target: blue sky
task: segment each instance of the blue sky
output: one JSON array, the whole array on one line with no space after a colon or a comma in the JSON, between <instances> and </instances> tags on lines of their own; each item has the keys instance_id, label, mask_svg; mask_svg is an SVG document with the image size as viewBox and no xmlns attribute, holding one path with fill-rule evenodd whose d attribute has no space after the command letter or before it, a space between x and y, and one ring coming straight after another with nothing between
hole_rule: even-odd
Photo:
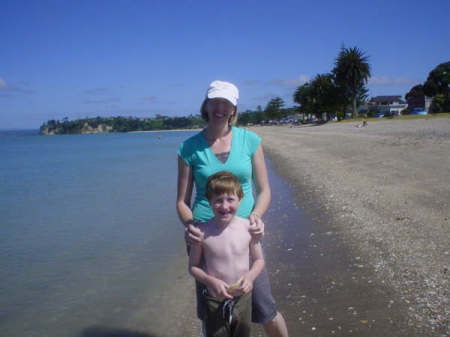
<instances>
[{"instance_id":1,"label":"blue sky","mask_svg":"<svg viewBox=\"0 0 450 337\"><path fill-rule=\"evenodd\" d=\"M411 1L282 1L178 1L60 0L0 0L0 129L17 128L38 128L45 120L67 118L72 119L100 116L119 116L152 117L158 114L173 116L197 114L209 82L218 79L234 82L240 89L239 110L254 109L259 105L264 108L271 98L281 96L289 107L293 105L292 96L295 89L317 74L329 72L342 45L361 48L370 58L372 77L369 83L370 95L404 95L414 85L423 83L431 70L439 64L450 60L450 31L449 26L450 0Z\"/></svg>"}]
</instances>

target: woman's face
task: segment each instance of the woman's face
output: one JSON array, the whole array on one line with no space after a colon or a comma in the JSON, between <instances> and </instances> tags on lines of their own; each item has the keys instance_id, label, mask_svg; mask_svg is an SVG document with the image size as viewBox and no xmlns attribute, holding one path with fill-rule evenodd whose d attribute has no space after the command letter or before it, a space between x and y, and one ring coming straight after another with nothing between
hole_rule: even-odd
<instances>
[{"instance_id":1,"label":"woman's face","mask_svg":"<svg viewBox=\"0 0 450 337\"><path fill-rule=\"evenodd\" d=\"M227 100L223 98L208 99L206 106L206 110L208 114L208 119L209 119L208 123L228 123L230 118L235 112L236 108L232 104L232 103Z\"/></svg>"}]
</instances>

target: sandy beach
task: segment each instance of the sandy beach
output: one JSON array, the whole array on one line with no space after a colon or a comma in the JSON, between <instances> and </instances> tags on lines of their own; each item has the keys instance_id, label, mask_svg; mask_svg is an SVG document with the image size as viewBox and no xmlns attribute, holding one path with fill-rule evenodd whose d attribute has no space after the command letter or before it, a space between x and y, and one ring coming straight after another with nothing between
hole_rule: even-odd
<instances>
[{"instance_id":1,"label":"sandy beach","mask_svg":"<svg viewBox=\"0 0 450 337\"><path fill-rule=\"evenodd\" d=\"M367 336L376 337L449 336L449 281L450 249L448 242L450 235L449 215L450 183L450 118L436 118L434 119L370 122L367 128L357 128L354 123L332 123L319 126L291 127L287 126L253 127L252 130L262 137L264 149L269 162L269 171L272 190L272 202L264 218L266 225L264 248L273 293L279 310L285 316L291 336ZM196 318L193 281L187 272L187 260L183 247L173 267L161 276L164 280L158 305L144 308L130 318L130 326L139 326L143 336L198 336L201 326ZM252 336L264 336L261 326L254 325Z\"/></svg>"},{"instance_id":2,"label":"sandy beach","mask_svg":"<svg viewBox=\"0 0 450 337\"><path fill-rule=\"evenodd\" d=\"M436 118L434 119L369 122L368 128L359 128L353 123L332 123L319 126L288 127L284 126L256 127L251 128L262 137L265 151L278 172L292 184L296 192L296 199L304 208L309 209L313 223L311 239L319 232L331 234L332 239L323 247L330 249L334 247L344 255L349 265L359 267L367 279L367 289L359 289L367 294L372 292L373 298L368 297L365 310L372 310L372 314L385 315L395 315L390 310L396 305L395 313L397 326L392 326L390 336L414 335L427 336L443 336L449 334L449 305L450 225L449 221L450 179L450 118ZM344 285L348 298L361 296ZM378 336L384 330L377 321L378 334L372 329L371 335ZM335 257L329 257L329 264L337 263L339 253L334 252ZM360 319L362 326L370 325L370 318ZM337 330L328 330L328 334L337 334ZM370 305L381 299L380 306ZM318 327L311 327L313 334ZM286 314L293 320L295 315ZM297 276L303 277L300 269ZM273 282L278 282L275 275Z\"/></svg>"}]
</instances>

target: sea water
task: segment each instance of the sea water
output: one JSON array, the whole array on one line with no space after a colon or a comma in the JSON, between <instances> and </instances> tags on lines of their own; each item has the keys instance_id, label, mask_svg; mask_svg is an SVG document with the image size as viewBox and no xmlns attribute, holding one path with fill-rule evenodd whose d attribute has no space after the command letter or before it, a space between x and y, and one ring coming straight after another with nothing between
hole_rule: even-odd
<instances>
[{"instance_id":1,"label":"sea water","mask_svg":"<svg viewBox=\"0 0 450 337\"><path fill-rule=\"evenodd\" d=\"M120 325L135 307L139 307L141 295L157 285L158 275L183 248L183 236L175 209L177 162L176 152L180 143L194 132L157 132L114 134L38 136L36 132L0 131L0 336L22 336L78 336L83 329L93 325ZM125 306L127 310L114 310Z\"/></svg>"}]
</instances>

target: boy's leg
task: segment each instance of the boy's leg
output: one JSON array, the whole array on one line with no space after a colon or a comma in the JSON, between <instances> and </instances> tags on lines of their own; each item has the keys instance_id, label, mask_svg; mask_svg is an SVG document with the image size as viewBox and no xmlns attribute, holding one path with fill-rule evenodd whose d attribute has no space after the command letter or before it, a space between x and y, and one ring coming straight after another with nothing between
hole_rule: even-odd
<instances>
[{"instance_id":1,"label":"boy's leg","mask_svg":"<svg viewBox=\"0 0 450 337\"><path fill-rule=\"evenodd\" d=\"M236 302L233 309L233 320L231 326L231 332L230 336L235 337L250 337L251 330L252 302L252 297L250 292L238 298Z\"/></svg>"},{"instance_id":2,"label":"boy's leg","mask_svg":"<svg viewBox=\"0 0 450 337\"><path fill-rule=\"evenodd\" d=\"M201 320L203 320L206 314L206 312L205 305L206 307L204 293L206 289L206 287L201 283L196 280L195 279L196 295L197 313L197 317Z\"/></svg>"},{"instance_id":3,"label":"boy's leg","mask_svg":"<svg viewBox=\"0 0 450 337\"><path fill-rule=\"evenodd\" d=\"M222 302L214 297L207 296L203 296L203 301L205 305L205 314L203 322L203 329L204 337L230 337L229 329L226 325L222 313Z\"/></svg>"}]
</instances>

